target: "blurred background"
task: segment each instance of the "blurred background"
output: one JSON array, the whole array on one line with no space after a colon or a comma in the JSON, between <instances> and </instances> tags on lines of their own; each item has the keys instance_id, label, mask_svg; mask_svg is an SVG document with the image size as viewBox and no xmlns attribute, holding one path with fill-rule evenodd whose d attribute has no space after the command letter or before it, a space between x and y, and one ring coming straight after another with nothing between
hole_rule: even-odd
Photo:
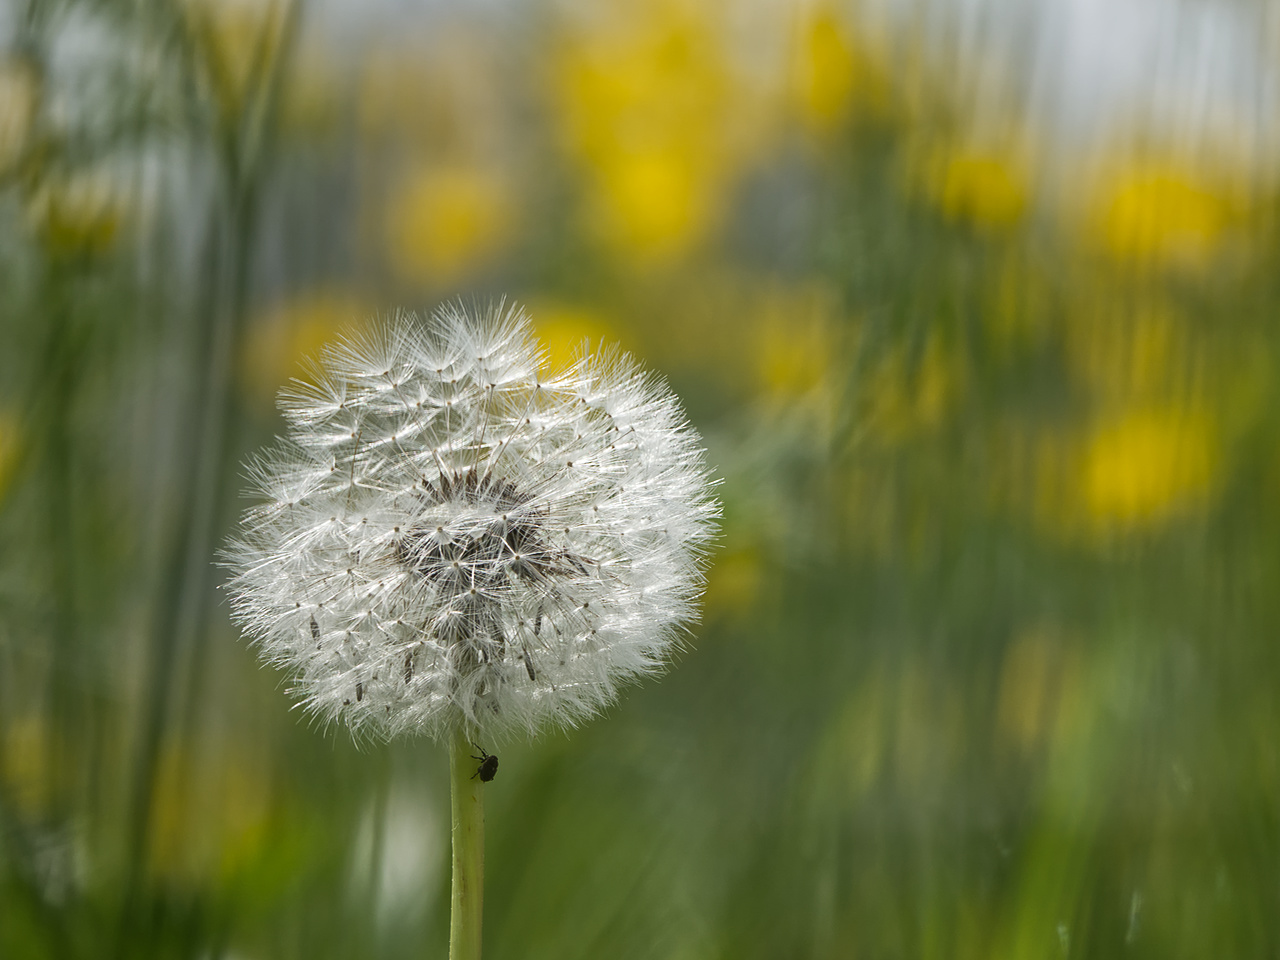
<instances>
[{"instance_id":1,"label":"blurred background","mask_svg":"<svg viewBox=\"0 0 1280 960\"><path fill-rule=\"evenodd\" d=\"M1262 0L485 0L3 0L0 24L0 955L6 958L442 958L449 924L446 754L427 741L357 749L345 732L310 727L230 623L216 550L246 503L240 462L281 429L273 396L325 340L384 311L503 294L526 304L558 361L584 341L619 341L670 380L708 443L726 509L700 627L666 678L631 689L607 716L571 733L485 747L502 755L488 798L486 949L491 958L1274 958L1280 949L1280 9Z\"/></svg>"}]
</instances>

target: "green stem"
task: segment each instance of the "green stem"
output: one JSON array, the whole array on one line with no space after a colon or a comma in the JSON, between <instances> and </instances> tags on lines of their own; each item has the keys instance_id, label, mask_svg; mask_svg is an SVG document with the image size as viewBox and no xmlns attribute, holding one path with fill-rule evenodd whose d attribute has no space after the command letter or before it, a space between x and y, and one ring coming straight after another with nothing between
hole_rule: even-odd
<instances>
[{"instance_id":1,"label":"green stem","mask_svg":"<svg viewBox=\"0 0 1280 960\"><path fill-rule=\"evenodd\" d=\"M452 815L452 888L449 960L481 960L481 928L483 901L483 840L484 830L482 782L476 775L477 763L472 757L473 749L465 731L459 728L454 734L450 748Z\"/></svg>"}]
</instances>

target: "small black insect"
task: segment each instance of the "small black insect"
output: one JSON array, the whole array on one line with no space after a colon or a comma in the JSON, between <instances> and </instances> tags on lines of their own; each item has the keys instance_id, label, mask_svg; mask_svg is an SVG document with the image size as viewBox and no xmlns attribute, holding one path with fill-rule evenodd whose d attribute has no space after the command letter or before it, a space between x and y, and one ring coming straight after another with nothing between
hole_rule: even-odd
<instances>
[{"instance_id":1,"label":"small black insect","mask_svg":"<svg viewBox=\"0 0 1280 960\"><path fill-rule=\"evenodd\" d=\"M480 761L480 765L471 779L478 777L483 782L492 781L496 775L498 764L498 757L487 753L479 746L475 747L480 751L480 756L471 755L473 759Z\"/></svg>"}]
</instances>

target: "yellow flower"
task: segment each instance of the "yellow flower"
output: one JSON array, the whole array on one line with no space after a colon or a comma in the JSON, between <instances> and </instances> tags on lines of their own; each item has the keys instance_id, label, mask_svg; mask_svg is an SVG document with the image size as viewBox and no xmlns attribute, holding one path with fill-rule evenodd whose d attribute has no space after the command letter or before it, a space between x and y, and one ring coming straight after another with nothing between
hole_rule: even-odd
<instances>
[{"instance_id":1,"label":"yellow flower","mask_svg":"<svg viewBox=\"0 0 1280 960\"><path fill-rule=\"evenodd\" d=\"M944 213L953 219L965 219L981 226L1000 228L1012 226L1022 218L1027 202L1027 173L1020 169L1012 158L998 155L964 154L951 157L946 165L941 185L941 202Z\"/></svg>"},{"instance_id":2,"label":"yellow flower","mask_svg":"<svg viewBox=\"0 0 1280 960\"><path fill-rule=\"evenodd\" d=\"M937 150L924 164L924 190L948 219L965 222L989 230L1006 230L1015 226L1022 220L1028 205L1030 190L1029 166L1016 148L999 149L988 147L950 147Z\"/></svg>"},{"instance_id":3,"label":"yellow flower","mask_svg":"<svg viewBox=\"0 0 1280 960\"><path fill-rule=\"evenodd\" d=\"M753 157L761 119L759 101L730 69L722 27L713 21L714 8L678 2L663 2L621 10L614 8L579 23L568 23L554 59L553 92L560 110L565 145L587 170L586 197L590 222L604 241L637 263L665 262L695 247L717 223L735 174Z\"/></svg>"},{"instance_id":4,"label":"yellow flower","mask_svg":"<svg viewBox=\"0 0 1280 960\"><path fill-rule=\"evenodd\" d=\"M249 328L241 365L243 380L251 396L265 406L271 406L280 387L290 379L303 374L302 361L317 356L321 348L340 332L354 328L372 313L365 302L350 293L323 290L310 292L278 305Z\"/></svg>"},{"instance_id":5,"label":"yellow flower","mask_svg":"<svg viewBox=\"0 0 1280 960\"><path fill-rule=\"evenodd\" d=\"M677 149L643 151L614 157L598 166L595 215L598 227L616 243L642 256L664 256L679 252L704 232L717 213L714 207L719 199L699 168L701 164L693 157Z\"/></svg>"},{"instance_id":6,"label":"yellow flower","mask_svg":"<svg viewBox=\"0 0 1280 960\"><path fill-rule=\"evenodd\" d=\"M855 84L856 54L835 11L824 5L802 26L798 56L798 97L801 116L815 131L825 132L838 126L847 113Z\"/></svg>"},{"instance_id":7,"label":"yellow flower","mask_svg":"<svg viewBox=\"0 0 1280 960\"><path fill-rule=\"evenodd\" d=\"M535 325L540 340L547 348L549 368L553 370L563 370L582 354L583 344L590 344L593 349L598 349L602 343L618 343L618 335L604 319L588 309L551 303L542 305L535 302L528 305L529 314L536 318Z\"/></svg>"},{"instance_id":8,"label":"yellow flower","mask_svg":"<svg viewBox=\"0 0 1280 960\"><path fill-rule=\"evenodd\" d=\"M828 3L823 3L802 19L797 32L797 42L794 52L794 102L801 121L814 133L827 134L839 128L857 106L865 106L877 112L883 111L886 103L888 82L877 57L865 43L855 42L853 26Z\"/></svg>"},{"instance_id":9,"label":"yellow flower","mask_svg":"<svg viewBox=\"0 0 1280 960\"><path fill-rule=\"evenodd\" d=\"M1092 539L1105 543L1118 535L1158 530L1173 520L1204 508L1219 482L1221 471L1221 443L1217 424L1205 410L1169 405L1146 404L1117 407L1103 414L1083 431L1041 435L1035 452L1036 512L1048 531L1067 540Z\"/></svg>"},{"instance_id":10,"label":"yellow flower","mask_svg":"<svg viewBox=\"0 0 1280 960\"><path fill-rule=\"evenodd\" d=\"M501 249L510 232L511 204L507 182L496 171L469 164L423 166L410 175L400 189L389 198L386 219L388 251L392 265L403 279L414 281L429 279L444 286L455 282Z\"/></svg>"},{"instance_id":11,"label":"yellow flower","mask_svg":"<svg viewBox=\"0 0 1280 960\"><path fill-rule=\"evenodd\" d=\"M1130 264L1151 262L1160 265L1203 267L1217 254L1232 219L1231 205L1225 185L1177 168L1153 165L1136 167L1122 172L1104 187L1098 201L1097 234L1104 249L1117 261Z\"/></svg>"},{"instance_id":12,"label":"yellow flower","mask_svg":"<svg viewBox=\"0 0 1280 960\"><path fill-rule=\"evenodd\" d=\"M1100 526L1145 527L1156 525L1204 501L1217 477L1218 463L1215 434L1207 417L1166 409L1126 411L1097 425L1089 439L1082 464L1082 495L1090 517Z\"/></svg>"}]
</instances>

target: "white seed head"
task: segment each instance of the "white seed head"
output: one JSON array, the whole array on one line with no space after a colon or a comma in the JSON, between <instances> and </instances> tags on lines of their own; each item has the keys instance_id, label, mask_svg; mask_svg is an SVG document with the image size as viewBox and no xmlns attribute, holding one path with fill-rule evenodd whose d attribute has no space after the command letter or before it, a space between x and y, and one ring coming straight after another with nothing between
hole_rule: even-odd
<instances>
[{"instance_id":1,"label":"white seed head","mask_svg":"<svg viewBox=\"0 0 1280 960\"><path fill-rule=\"evenodd\" d=\"M309 383L296 382L280 395L289 435L248 467L261 503L248 510L228 550L234 615L268 661L289 671L301 705L323 722L344 721L358 737L383 739L416 732L437 738L458 727L485 741L550 725L571 726L614 700L619 684L656 670L669 658L702 590L701 570L718 513L700 443L669 389L616 350L582 358L562 372L547 373L527 316L498 304L477 315L456 304L442 307L427 321L405 314L325 350Z\"/></svg>"}]
</instances>

